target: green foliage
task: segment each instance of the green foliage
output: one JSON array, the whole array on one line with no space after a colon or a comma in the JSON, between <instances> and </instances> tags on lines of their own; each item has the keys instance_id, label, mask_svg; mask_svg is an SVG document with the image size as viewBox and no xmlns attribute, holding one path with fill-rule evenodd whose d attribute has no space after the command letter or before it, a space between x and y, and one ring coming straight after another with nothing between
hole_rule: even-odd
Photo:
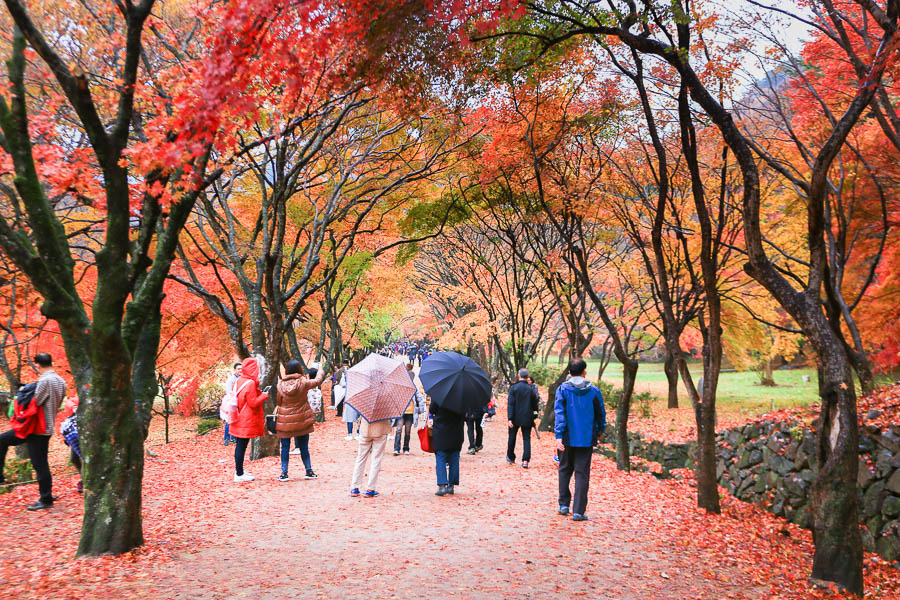
<instances>
[{"instance_id":1,"label":"green foliage","mask_svg":"<svg viewBox=\"0 0 900 600\"><path fill-rule=\"evenodd\" d=\"M18 459L14 456L7 458L4 470L4 476L7 484L13 484L21 482L32 481L34 478L30 461L26 459L22 460ZM13 485L0 486L0 494L8 493L14 489Z\"/></svg>"},{"instance_id":2,"label":"green foliage","mask_svg":"<svg viewBox=\"0 0 900 600\"><path fill-rule=\"evenodd\" d=\"M217 418L207 418L203 419L200 419L197 424L198 435L204 435L212 430L217 429L221 426L221 421Z\"/></svg>"},{"instance_id":3,"label":"green foliage","mask_svg":"<svg viewBox=\"0 0 900 600\"><path fill-rule=\"evenodd\" d=\"M546 387L551 385L559 375L562 369L562 367L539 363L534 363L528 366L529 372L537 384Z\"/></svg>"},{"instance_id":4,"label":"green foliage","mask_svg":"<svg viewBox=\"0 0 900 600\"><path fill-rule=\"evenodd\" d=\"M595 384L601 391L606 409L609 414L616 411L622 396L622 390L606 382L601 381Z\"/></svg>"},{"instance_id":5,"label":"green foliage","mask_svg":"<svg viewBox=\"0 0 900 600\"><path fill-rule=\"evenodd\" d=\"M595 384L601 391L608 414L616 411L622 398L623 392L621 388L614 387L612 384L602 381ZM652 417L652 407L653 395L647 391L639 393L633 393L631 405L632 411L636 406L641 417Z\"/></svg>"}]
</instances>

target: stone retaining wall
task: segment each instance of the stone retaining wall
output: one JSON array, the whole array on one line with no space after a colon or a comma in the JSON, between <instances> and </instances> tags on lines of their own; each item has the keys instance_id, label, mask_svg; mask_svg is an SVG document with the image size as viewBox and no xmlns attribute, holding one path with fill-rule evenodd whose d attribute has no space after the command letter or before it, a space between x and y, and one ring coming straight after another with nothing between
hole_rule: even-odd
<instances>
[{"instance_id":1,"label":"stone retaining wall","mask_svg":"<svg viewBox=\"0 0 900 600\"><path fill-rule=\"evenodd\" d=\"M719 484L739 499L753 503L804 528L809 528L808 493L816 472L814 461L814 433L801 422L778 422L769 420L749 424L719 433L717 437L718 451L717 475ZM900 425L886 428L864 427L860 430L860 462L858 483L860 520L863 525L863 541L867 551L874 551L890 561L900 561ZM631 455L662 464L664 475L676 468L694 468L696 443L669 444L647 439L637 433L629 433ZM604 440L615 445L615 426L609 426Z\"/></svg>"}]
</instances>

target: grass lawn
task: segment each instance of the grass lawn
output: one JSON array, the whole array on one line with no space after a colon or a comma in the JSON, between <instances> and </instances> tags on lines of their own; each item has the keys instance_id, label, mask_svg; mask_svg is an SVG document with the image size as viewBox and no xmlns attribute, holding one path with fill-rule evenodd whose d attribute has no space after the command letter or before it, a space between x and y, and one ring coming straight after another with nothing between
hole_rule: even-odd
<instances>
[{"instance_id":1,"label":"grass lawn","mask_svg":"<svg viewBox=\"0 0 900 600\"><path fill-rule=\"evenodd\" d=\"M774 372L776 387L767 387L759 385L759 376L753 372L726 372L720 374L717 397L717 406L738 411L745 414L760 414L784 408L792 408L807 405L818 400L818 389L815 369L810 368L779 370ZM667 398L668 390L666 377L661 363L642 363L639 368L636 385L636 392L648 391L660 400ZM618 387L622 385L622 368L620 363L611 362L604 373L603 380ZM698 363L691 363L689 368L696 383L702 374L702 366ZM588 367L588 373L596 377L599 361L591 360ZM687 394L683 384L678 383L682 399L687 403ZM804 376L810 377L808 383L803 380Z\"/></svg>"}]
</instances>

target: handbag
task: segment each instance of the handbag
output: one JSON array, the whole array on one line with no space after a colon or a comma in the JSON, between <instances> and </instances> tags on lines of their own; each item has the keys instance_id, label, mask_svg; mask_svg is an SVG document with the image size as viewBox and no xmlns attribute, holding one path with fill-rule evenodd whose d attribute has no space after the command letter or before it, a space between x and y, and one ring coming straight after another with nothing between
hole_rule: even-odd
<instances>
[{"instance_id":1,"label":"handbag","mask_svg":"<svg viewBox=\"0 0 900 600\"><path fill-rule=\"evenodd\" d=\"M433 427L425 426L417 431L421 447L424 452L430 453L434 453L433 440Z\"/></svg>"},{"instance_id":2,"label":"handbag","mask_svg":"<svg viewBox=\"0 0 900 600\"><path fill-rule=\"evenodd\" d=\"M266 429L272 434L277 434L277 415L278 409L276 405L275 411L270 415L266 415Z\"/></svg>"}]
</instances>

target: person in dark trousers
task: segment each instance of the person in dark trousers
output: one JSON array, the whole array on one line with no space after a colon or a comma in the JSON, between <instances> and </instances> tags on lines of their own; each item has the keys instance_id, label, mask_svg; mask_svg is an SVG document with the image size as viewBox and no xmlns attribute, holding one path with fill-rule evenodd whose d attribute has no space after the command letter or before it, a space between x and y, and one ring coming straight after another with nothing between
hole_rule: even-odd
<instances>
[{"instance_id":1,"label":"person in dark trousers","mask_svg":"<svg viewBox=\"0 0 900 600\"><path fill-rule=\"evenodd\" d=\"M509 433L506 459L509 464L514 464L516 459L515 452L516 440L520 429L522 433L523 443L522 468L528 468L531 456L531 430L534 426L534 421L537 416L538 406L538 396L533 387L528 383L529 373L527 369L519 369L518 374L518 381L509 388L508 397L508 421Z\"/></svg>"},{"instance_id":2,"label":"person in dark trousers","mask_svg":"<svg viewBox=\"0 0 900 600\"><path fill-rule=\"evenodd\" d=\"M305 480L318 478L312 468L310 454L308 449L309 437L314 430L315 415L309 401L310 393L323 383L324 370L311 369L306 377L302 372L301 364L296 360L290 360L285 366L285 375L277 385L276 402L278 409L276 424L276 434L280 439L281 474L278 478L279 483L289 481L288 473L290 444L293 437L300 452L305 471Z\"/></svg>"},{"instance_id":3,"label":"person in dark trousers","mask_svg":"<svg viewBox=\"0 0 900 600\"><path fill-rule=\"evenodd\" d=\"M442 496L455 494L455 486L459 484L459 465L460 453L464 439L464 416L441 407L432 401L429 410L433 420L433 446L435 453L436 473L438 488L434 495Z\"/></svg>"},{"instance_id":4,"label":"person in dark trousers","mask_svg":"<svg viewBox=\"0 0 900 600\"><path fill-rule=\"evenodd\" d=\"M339 418L343 416L344 398L344 394L346 390L346 386L343 381L350 366L350 361L344 358L341 368L332 375L332 402L336 402L336 414ZM340 398L335 395L336 388L342 388L339 392Z\"/></svg>"},{"instance_id":5,"label":"person in dark trousers","mask_svg":"<svg viewBox=\"0 0 900 600\"><path fill-rule=\"evenodd\" d=\"M466 422L468 442L468 454L473 455L483 449L483 431L482 422L487 406L476 409L470 409L466 414Z\"/></svg>"},{"instance_id":6,"label":"person in dark trousers","mask_svg":"<svg viewBox=\"0 0 900 600\"><path fill-rule=\"evenodd\" d=\"M605 430L606 424L605 406L600 390L585 379L586 362L578 357L570 362L568 368L571 379L560 386L556 392L554 408L555 418L555 434L560 461L559 470L559 506L558 513L565 516L569 514L572 501L570 482L574 471L575 479L574 503L571 508L573 521L582 521L588 519L585 513L589 484L592 450Z\"/></svg>"},{"instance_id":7,"label":"person in dark trousers","mask_svg":"<svg viewBox=\"0 0 900 600\"><path fill-rule=\"evenodd\" d=\"M52 369L52 357L46 353L39 353L33 359L39 374L33 400L37 406L42 408L45 426L43 430L28 435L24 438L18 438L14 429L0 435L0 484L4 484L3 471L7 451L10 446L27 444L30 461L36 474L40 495L39 500L33 504L28 505L27 509L32 511L50 508L55 499L52 495L52 477L48 460L49 443L54 430L56 416L64 400L67 383Z\"/></svg>"},{"instance_id":8,"label":"person in dark trousers","mask_svg":"<svg viewBox=\"0 0 900 600\"><path fill-rule=\"evenodd\" d=\"M410 454L410 444L411 432L416 415L421 412L418 391L413 396L403 415L397 421L394 440L394 456L399 455L401 451L401 436L402 438L402 448L404 455ZM411 380L415 385L415 377L412 364L408 363L406 367Z\"/></svg>"}]
</instances>

